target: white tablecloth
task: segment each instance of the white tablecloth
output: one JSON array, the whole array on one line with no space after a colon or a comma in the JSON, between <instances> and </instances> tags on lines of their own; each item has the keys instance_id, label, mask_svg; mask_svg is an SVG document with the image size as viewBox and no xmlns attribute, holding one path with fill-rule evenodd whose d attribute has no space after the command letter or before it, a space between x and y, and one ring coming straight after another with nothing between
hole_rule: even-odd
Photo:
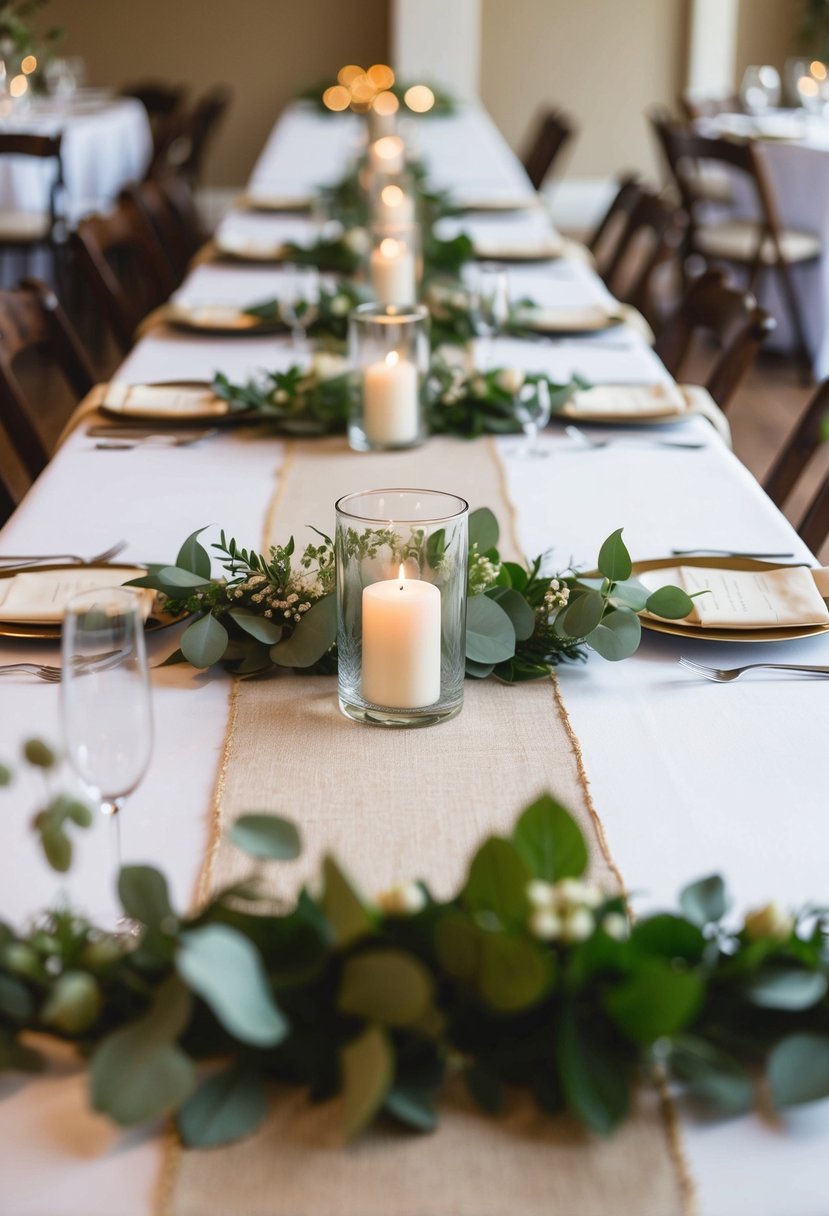
<instances>
[{"instance_id":1,"label":"white tablecloth","mask_svg":"<svg viewBox=\"0 0 829 1216\"><path fill-rule=\"evenodd\" d=\"M829 638L816 638L782 645L726 646L647 635L636 658L618 665L592 659L561 671L562 687L612 851L641 909L666 906L686 880L720 869L728 876L738 907L775 897L796 905L809 896L825 901L827 836L824 782L827 688L823 682L763 675L723 688L701 681L677 665L679 654L718 664L781 659L829 663ZM646 444L655 427L601 431L626 442L586 452L556 425L543 437L547 460L521 459L514 439L499 441L523 545L529 556L552 547L555 563L593 562L600 540L621 524L634 557L662 556L672 547L712 546L808 553L757 484L704 420L695 418L667 429L704 443L700 451L671 451ZM245 544L257 544L284 451L281 442L230 430L193 448L101 452L80 429L48 468L0 537L0 552L93 551L122 536L129 537L128 560L168 560L185 534L204 524L221 525ZM0 1152L5 1216L148 1216L157 1180L160 1145L148 1132L121 1134L85 1108L83 1077L66 1066L48 1077L21 1081L0 1078ZM126 859L162 865L179 907L189 902L207 838L210 796L225 734L228 684L222 677L168 667L153 672L157 740L150 772L127 806L123 822ZM785 1115L774 1128L754 1116L710 1124L683 1111L683 1133L704 1216L824 1216L829 1208L829 1102ZM53 900L59 888L96 911L107 906L111 860L103 830L81 841L77 869L62 883L43 865L26 823L42 791L27 775L0 802L0 918L17 922ZM120 373L128 380L210 375L219 368L236 376L291 360L287 342L277 338L212 341L158 336L143 340ZM331 164L344 128L336 122L294 110L279 125L255 173L271 182L312 182L310 165ZM595 343L505 344L501 352L524 367L555 358L592 376L658 380L666 375L654 355L631 335L622 350L604 350ZM57 688L8 676L0 684L1 748L8 754L30 733L57 738ZM478 111L468 109L458 119L422 122L423 150L448 161L453 139L472 170L477 139L481 175L486 176L493 129ZM279 286L278 272L203 265L184 288L193 298L242 299L249 288ZM3 643L0 658L54 660L54 646ZM334 506L321 486L316 525L331 526ZM161 634L151 640L151 662L174 648L175 638ZM581 298L589 298L591 277L583 268L573 271ZM604 290L592 279L596 300Z\"/></svg>"}]
</instances>

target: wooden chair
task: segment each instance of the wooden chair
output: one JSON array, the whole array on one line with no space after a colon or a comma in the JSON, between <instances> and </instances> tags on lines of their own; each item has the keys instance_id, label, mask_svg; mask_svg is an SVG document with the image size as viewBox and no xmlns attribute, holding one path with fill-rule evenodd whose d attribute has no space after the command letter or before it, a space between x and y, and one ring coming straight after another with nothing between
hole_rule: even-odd
<instances>
[{"instance_id":1,"label":"wooden chair","mask_svg":"<svg viewBox=\"0 0 829 1216\"><path fill-rule=\"evenodd\" d=\"M742 108L738 96L734 94L700 96L685 92L679 97L679 104L685 116L689 122L694 122L700 119L714 117L723 113L739 113Z\"/></svg>"},{"instance_id":2,"label":"wooden chair","mask_svg":"<svg viewBox=\"0 0 829 1216\"><path fill-rule=\"evenodd\" d=\"M178 283L160 244L147 223L134 207L121 203L107 215L86 217L77 227L72 238L77 263L93 296L97 299L121 347L126 351L132 344L137 326L148 313L168 299Z\"/></svg>"},{"instance_id":3,"label":"wooden chair","mask_svg":"<svg viewBox=\"0 0 829 1216\"><path fill-rule=\"evenodd\" d=\"M121 193L121 201L141 216L161 245L177 282L182 280L192 258L205 239L191 190L187 181L179 175L168 173L162 177L146 179L138 183L129 183Z\"/></svg>"},{"instance_id":4,"label":"wooden chair","mask_svg":"<svg viewBox=\"0 0 829 1216\"><path fill-rule=\"evenodd\" d=\"M692 347L701 339L712 340L716 354L706 376L704 386L721 409L725 411L740 383L764 342L775 327L775 320L758 305L752 295L730 284L722 271L712 269L694 280L674 315L659 331L654 349L673 376L678 379Z\"/></svg>"},{"instance_id":5,"label":"wooden chair","mask_svg":"<svg viewBox=\"0 0 829 1216\"><path fill-rule=\"evenodd\" d=\"M61 153L61 134L50 136L0 132L0 157L23 157L33 161L52 162L51 179L45 187L42 210L30 211L9 209L0 211L0 253L14 255L19 261L14 278L27 272L31 255L38 250L46 250L57 273L62 273L61 254L65 246L67 230L63 196L65 189Z\"/></svg>"},{"instance_id":6,"label":"wooden chair","mask_svg":"<svg viewBox=\"0 0 829 1216\"><path fill-rule=\"evenodd\" d=\"M743 267L747 270L749 290L755 290L763 275L770 271L777 275L783 300L795 333L798 353L808 380L811 376L811 361L799 301L792 274L793 266L817 261L822 252L820 238L814 233L783 227L773 187L763 159L752 141L740 142L696 134L675 123L662 125L660 137L690 222L684 252L698 254L709 263L726 263ZM704 162L717 163L740 175L748 182L753 192L757 219L728 218L709 221L700 212L701 199L695 185L695 167Z\"/></svg>"},{"instance_id":7,"label":"wooden chair","mask_svg":"<svg viewBox=\"0 0 829 1216\"><path fill-rule=\"evenodd\" d=\"M640 186L638 197L627 215L620 237L606 263L599 268L599 272L608 289L620 300L638 309L655 330L658 326L658 309L656 304L655 277L659 269L676 259L682 243L685 221L683 213L649 189Z\"/></svg>"},{"instance_id":8,"label":"wooden chair","mask_svg":"<svg viewBox=\"0 0 829 1216\"><path fill-rule=\"evenodd\" d=\"M182 109L187 93L187 87L181 84L175 85L157 79L147 79L124 86L120 91L122 96L137 98L144 106L147 112L153 137L154 153L157 153L167 140L167 131L175 114Z\"/></svg>"},{"instance_id":9,"label":"wooden chair","mask_svg":"<svg viewBox=\"0 0 829 1216\"><path fill-rule=\"evenodd\" d=\"M92 367L52 288L38 280L26 280L13 290L0 292L0 419L4 436L14 447L20 464L30 479L34 479L48 462L49 452L42 413L24 387L19 366L27 354L37 357L39 374L48 370L59 372L70 390L73 407L92 387L96 379ZM6 487L15 502L20 501L20 481L19 476L12 487ZM52 421L61 425L66 418Z\"/></svg>"},{"instance_id":10,"label":"wooden chair","mask_svg":"<svg viewBox=\"0 0 829 1216\"><path fill-rule=\"evenodd\" d=\"M630 174L620 177L618 189L608 209L587 241L587 247L593 256L596 267L600 274L608 267L623 233L627 222L642 194L642 187L637 174Z\"/></svg>"},{"instance_id":11,"label":"wooden chair","mask_svg":"<svg viewBox=\"0 0 829 1216\"><path fill-rule=\"evenodd\" d=\"M710 162L696 163L689 162L685 167L687 189L698 204L716 204L719 208L733 207L734 199L731 181L727 171L721 166L714 166ZM664 166L667 187L678 194L679 201L687 208L687 195L679 191L677 181L677 167L674 161L673 149L670 134L677 122L665 106L655 106L648 110L647 117L655 137ZM686 249L686 257L690 251Z\"/></svg>"},{"instance_id":12,"label":"wooden chair","mask_svg":"<svg viewBox=\"0 0 829 1216\"><path fill-rule=\"evenodd\" d=\"M769 496L781 509L819 448L826 442L829 413L829 378L818 387L788 440L765 478L764 487ZM817 554L829 535L829 475L827 475L801 517L797 530L806 544Z\"/></svg>"},{"instance_id":13,"label":"wooden chair","mask_svg":"<svg viewBox=\"0 0 829 1216\"><path fill-rule=\"evenodd\" d=\"M165 134L164 144L156 151L148 173L152 177L175 172L184 176L194 188L201 180L206 153L232 100L232 92L226 86L217 86L203 95L190 110L185 110L174 116Z\"/></svg>"},{"instance_id":14,"label":"wooden chair","mask_svg":"<svg viewBox=\"0 0 829 1216\"><path fill-rule=\"evenodd\" d=\"M548 172L566 144L575 134L574 128L569 118L558 109L550 109L542 113L536 127L533 137L523 161L524 167L535 190L539 190Z\"/></svg>"}]
</instances>

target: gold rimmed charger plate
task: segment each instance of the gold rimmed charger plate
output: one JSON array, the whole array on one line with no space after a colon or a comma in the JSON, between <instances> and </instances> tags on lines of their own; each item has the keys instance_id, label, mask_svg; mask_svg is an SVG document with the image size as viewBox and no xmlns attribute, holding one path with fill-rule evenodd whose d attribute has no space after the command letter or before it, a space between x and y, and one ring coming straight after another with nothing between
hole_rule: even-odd
<instances>
[{"instance_id":1,"label":"gold rimmed charger plate","mask_svg":"<svg viewBox=\"0 0 829 1216\"><path fill-rule=\"evenodd\" d=\"M242 210L258 213L279 214L303 214L311 210L313 202L313 197L308 194L288 196L248 193L239 198L236 205Z\"/></svg>"},{"instance_id":2,"label":"gold rimmed charger plate","mask_svg":"<svg viewBox=\"0 0 829 1216\"><path fill-rule=\"evenodd\" d=\"M286 326L280 320L257 317L237 308L220 306L185 306L170 303L153 314L155 325L160 323L192 333L215 337L229 337L260 336L286 331Z\"/></svg>"},{"instance_id":3,"label":"gold rimmed charger plate","mask_svg":"<svg viewBox=\"0 0 829 1216\"><path fill-rule=\"evenodd\" d=\"M476 261L506 263L528 263L545 262L560 259L564 253L564 245L558 242L551 242L525 246L519 245L511 246L507 243L500 245L494 243L490 246L485 244L481 246L476 244L473 248L473 255Z\"/></svg>"},{"instance_id":4,"label":"gold rimmed charger plate","mask_svg":"<svg viewBox=\"0 0 829 1216\"><path fill-rule=\"evenodd\" d=\"M600 308L586 307L582 309L556 308L552 307L534 310L530 309L516 313L514 324L521 330L534 333L559 337L575 336L603 332L622 324L625 318L619 313L610 312Z\"/></svg>"},{"instance_id":5,"label":"gold rimmed charger plate","mask_svg":"<svg viewBox=\"0 0 829 1216\"><path fill-rule=\"evenodd\" d=\"M688 640L699 640L735 643L762 643L791 641L817 635L829 633L829 624L750 629L712 629L654 617L640 612L640 619L642 627L651 631L679 637ZM787 567L787 563L777 563L741 557L672 557L647 560L633 563L633 575L644 572L681 566L749 572L773 571Z\"/></svg>"},{"instance_id":6,"label":"gold rimmed charger plate","mask_svg":"<svg viewBox=\"0 0 829 1216\"><path fill-rule=\"evenodd\" d=\"M162 427L170 425L180 426L190 424L231 425L249 422L256 419L256 414L248 411L231 411L228 403L212 393L211 385L207 382L182 380L158 382L150 384L124 386L134 390L120 401L114 399L108 400L105 392L97 407L103 415L116 419ZM170 409L165 409L163 405L142 406L138 390L170 390ZM191 395L191 403L186 399Z\"/></svg>"},{"instance_id":7,"label":"gold rimmed charger plate","mask_svg":"<svg viewBox=\"0 0 829 1216\"><path fill-rule=\"evenodd\" d=\"M0 620L0 638L25 640L52 641L60 640L62 633L62 627L60 622L33 623ZM56 563L39 565L25 570L0 571L0 579L12 578L18 573L36 573L41 572L86 569L112 569L114 576L112 586L121 586L116 575L119 570L132 572L142 567L135 563L106 564L107 566L87 566L76 563ZM146 633L159 631L185 619L188 614L173 615L154 608L144 625Z\"/></svg>"},{"instance_id":8,"label":"gold rimmed charger plate","mask_svg":"<svg viewBox=\"0 0 829 1216\"><path fill-rule=\"evenodd\" d=\"M228 244L220 240L215 240L212 247L215 257L225 260L264 264L278 264L291 260L284 244L263 245L252 243L248 244L244 242Z\"/></svg>"},{"instance_id":9,"label":"gold rimmed charger plate","mask_svg":"<svg viewBox=\"0 0 829 1216\"><path fill-rule=\"evenodd\" d=\"M694 410L667 399L664 408L660 408L656 399L653 411L637 410L631 409L628 413L621 410L578 408L573 401L567 401L556 414L555 417L581 424L585 423L610 426L615 425L644 425L681 422L695 415ZM622 384L618 385L596 385L609 390L616 388L623 392L628 389L653 390L655 399L658 398L659 385L639 385Z\"/></svg>"}]
</instances>

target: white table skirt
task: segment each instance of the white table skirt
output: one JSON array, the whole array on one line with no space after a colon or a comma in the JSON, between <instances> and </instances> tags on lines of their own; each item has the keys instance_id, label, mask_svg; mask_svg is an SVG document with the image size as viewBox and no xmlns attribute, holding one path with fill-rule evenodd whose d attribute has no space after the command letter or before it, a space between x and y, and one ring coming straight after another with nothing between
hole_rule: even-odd
<instances>
[{"instance_id":1,"label":"white table skirt","mask_svg":"<svg viewBox=\"0 0 829 1216\"><path fill-rule=\"evenodd\" d=\"M676 664L680 654L718 663L788 659L829 663L829 637L776 645L726 646L647 635L637 656L619 665L592 660L561 670L564 697L583 750L595 801L615 856L640 908L665 907L685 881L720 868L729 879L738 907L775 897L796 904L811 896L825 899L826 825L823 764L827 721L826 684L767 675L722 688L698 680ZM783 518L706 422L698 417L671 428L705 443L699 451L668 451L642 442L658 428L606 429L627 443L584 452L555 424L543 438L548 460L521 459L514 439L499 440L523 545L529 556L553 546L555 562L592 562L603 536L622 524L633 555L641 558L699 545L808 553ZM169 560L186 532L206 524L222 525L245 544L258 544L283 453L281 442L230 430L193 448L98 452L81 429L70 439L1 534L0 551L23 552L68 547L91 553L124 534L130 560ZM4 1214L18 1216L148 1216L160 1158L159 1142L146 1132L120 1133L84 1108L82 1077L68 1067L43 1079L0 1079ZM127 806L123 820L126 857L163 866L179 907L188 904L207 837L210 796L225 733L228 680L167 667L153 674L157 735L151 770ZM683 1134L705 1216L824 1216L829 1208L829 1102L787 1114L774 1129L752 1116L709 1125L683 1111ZM78 866L63 884L42 864L27 821L42 791L26 776L1 801L8 810L0 825L0 918L17 922L52 901L62 885L73 899L103 909L111 863L104 830L80 841ZM127 380L210 375L219 368L239 377L258 367L285 365L291 357L285 339L223 340L148 337L132 353L120 374ZM57 688L7 676L0 684L1 747L9 755L31 733L57 738ZM282 151L321 146L340 125L293 111L279 127L258 170L281 182L305 168ZM599 380L612 354L612 374L657 380L666 374L652 353L631 337L625 350L603 351L588 340L578 347L579 366ZM261 271L202 266L184 289L195 298L242 298ZM508 343L508 359L535 367L540 357L572 360L569 344ZM456 118L455 140L469 145L490 129L475 110ZM54 646L2 643L0 660L54 658ZM422 142L448 141L449 119L422 124ZM174 648L173 634L151 639L152 663ZM322 487L316 524L330 527L334 508ZM261 274L278 291L279 274ZM575 280L588 293L589 276Z\"/></svg>"}]
</instances>

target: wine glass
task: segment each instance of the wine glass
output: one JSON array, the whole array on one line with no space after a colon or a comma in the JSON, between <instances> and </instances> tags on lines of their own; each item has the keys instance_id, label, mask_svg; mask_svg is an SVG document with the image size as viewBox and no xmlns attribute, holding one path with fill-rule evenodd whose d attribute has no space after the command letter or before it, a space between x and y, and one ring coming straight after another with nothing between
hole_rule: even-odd
<instances>
[{"instance_id":1,"label":"wine glass","mask_svg":"<svg viewBox=\"0 0 829 1216\"><path fill-rule=\"evenodd\" d=\"M483 263L469 265L464 272L464 280L468 294L470 320L474 331L481 340L481 371L488 371L491 363L493 338L506 326L509 314L509 278L506 270L496 264Z\"/></svg>"},{"instance_id":2,"label":"wine glass","mask_svg":"<svg viewBox=\"0 0 829 1216\"><path fill-rule=\"evenodd\" d=\"M320 279L319 270L313 266L290 265L285 267L284 276L286 290L281 302L281 313L290 327L293 348L298 356L305 353L307 331L317 316L320 297Z\"/></svg>"},{"instance_id":3,"label":"wine glass","mask_svg":"<svg viewBox=\"0 0 829 1216\"><path fill-rule=\"evenodd\" d=\"M538 444L539 432L548 425L551 415L551 399L549 385L546 379L541 379L534 383L525 383L514 399L515 412L525 437L525 442L519 450L518 454L523 457L545 457L549 454Z\"/></svg>"},{"instance_id":4,"label":"wine glass","mask_svg":"<svg viewBox=\"0 0 829 1216\"><path fill-rule=\"evenodd\" d=\"M779 72L772 65L753 65L746 68L740 86L740 100L745 110L751 114L761 114L780 105L781 81Z\"/></svg>"},{"instance_id":5,"label":"wine glass","mask_svg":"<svg viewBox=\"0 0 829 1216\"><path fill-rule=\"evenodd\" d=\"M135 790L147 770L152 748L153 727L141 595L126 587L83 592L73 597L66 606L62 631L61 722L65 752L73 770L99 801L100 809L112 822L117 870L121 869L120 813L128 796Z\"/></svg>"}]
</instances>

